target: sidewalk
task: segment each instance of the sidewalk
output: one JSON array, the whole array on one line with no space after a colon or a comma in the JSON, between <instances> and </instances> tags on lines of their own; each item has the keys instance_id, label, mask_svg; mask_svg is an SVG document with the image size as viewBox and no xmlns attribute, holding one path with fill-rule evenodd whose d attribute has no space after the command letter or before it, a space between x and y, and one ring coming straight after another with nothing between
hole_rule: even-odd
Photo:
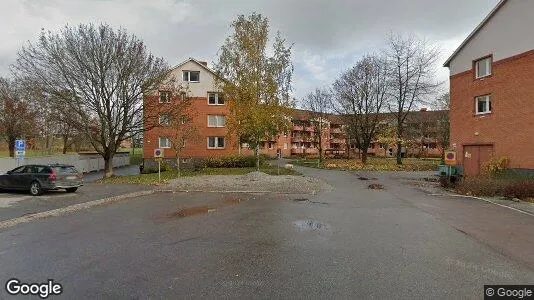
<instances>
[{"instance_id":1,"label":"sidewalk","mask_svg":"<svg viewBox=\"0 0 534 300\"><path fill-rule=\"evenodd\" d=\"M127 166L118 168L114 168L114 174L118 176L123 176L138 175L139 173L139 165L131 165ZM95 182L96 181L103 178L104 174L104 170L100 170L102 171L88 173L84 174L84 181L87 183Z\"/></svg>"}]
</instances>

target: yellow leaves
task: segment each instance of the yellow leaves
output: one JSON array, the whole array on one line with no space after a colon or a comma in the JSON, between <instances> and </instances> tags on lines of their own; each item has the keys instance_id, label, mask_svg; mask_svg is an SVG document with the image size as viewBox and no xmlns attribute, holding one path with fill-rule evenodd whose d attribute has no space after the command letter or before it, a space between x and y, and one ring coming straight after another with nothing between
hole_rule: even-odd
<instances>
[{"instance_id":1,"label":"yellow leaves","mask_svg":"<svg viewBox=\"0 0 534 300\"><path fill-rule=\"evenodd\" d=\"M323 164L325 168L332 169L358 170L369 171L436 171L440 161L427 161L412 159L405 159L403 165L397 165L395 160L393 159L370 157L367 164L363 164L361 160L355 159L348 160L346 159L334 159L326 160Z\"/></svg>"},{"instance_id":2,"label":"yellow leaves","mask_svg":"<svg viewBox=\"0 0 534 300\"><path fill-rule=\"evenodd\" d=\"M505 156L501 157L499 157L493 158L488 161L484 163L483 162L482 168L486 174L491 175L496 175L506 170L509 166L510 162L510 158Z\"/></svg>"}]
</instances>

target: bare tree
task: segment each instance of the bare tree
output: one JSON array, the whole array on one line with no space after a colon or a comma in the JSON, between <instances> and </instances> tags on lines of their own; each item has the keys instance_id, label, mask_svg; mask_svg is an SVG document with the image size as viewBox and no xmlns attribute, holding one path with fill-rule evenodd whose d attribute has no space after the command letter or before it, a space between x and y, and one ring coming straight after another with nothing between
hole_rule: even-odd
<instances>
[{"instance_id":1,"label":"bare tree","mask_svg":"<svg viewBox=\"0 0 534 300\"><path fill-rule=\"evenodd\" d=\"M436 63L439 58L439 52L437 48L426 41L413 36L406 37L398 35L391 34L388 41L388 46L385 53L389 70L391 95L390 111L395 113L396 117L397 135L397 164L402 164L402 142L404 138L405 121L410 111L414 109L418 103L425 101L428 97L435 93L440 84L435 80L436 68L435 70Z\"/></svg>"},{"instance_id":2,"label":"bare tree","mask_svg":"<svg viewBox=\"0 0 534 300\"><path fill-rule=\"evenodd\" d=\"M444 158L445 150L449 147L450 141L450 121L449 117L450 103L450 96L449 92L447 92L438 97L433 104L434 108L438 114L436 127L436 139L438 143L438 147L440 147L442 160Z\"/></svg>"},{"instance_id":3,"label":"bare tree","mask_svg":"<svg viewBox=\"0 0 534 300\"><path fill-rule=\"evenodd\" d=\"M143 126L143 109L159 110L160 106L147 107L143 105L143 97L154 93L168 74L169 68L163 59L155 58L146 48L143 42L135 36L129 34L123 29L115 30L107 24L98 25L82 25L75 27L65 27L58 33L43 31L37 43L30 43L18 52L18 59L13 69L21 80L37 83L56 105L63 108L69 114L68 122L89 140L94 149L105 159L105 177L113 176L112 160L122 141L150 128Z\"/></svg>"},{"instance_id":4,"label":"bare tree","mask_svg":"<svg viewBox=\"0 0 534 300\"><path fill-rule=\"evenodd\" d=\"M4 78L0 78L0 131L4 139L7 141L9 150L9 156L14 157L15 140L19 138L27 138L32 136L36 133L37 129L36 111L28 100L28 95L19 83L12 79Z\"/></svg>"},{"instance_id":5,"label":"bare tree","mask_svg":"<svg viewBox=\"0 0 534 300\"><path fill-rule=\"evenodd\" d=\"M329 109L332 103L331 94L328 90L322 89L317 88L314 92L310 92L304 100L304 108L308 110L310 114L312 122L315 126L316 131L313 137L315 142L318 144L319 156L319 165L323 160L323 141L322 137L323 135L324 125L327 121L327 118L329 114Z\"/></svg>"},{"instance_id":6,"label":"bare tree","mask_svg":"<svg viewBox=\"0 0 534 300\"><path fill-rule=\"evenodd\" d=\"M337 104L338 109L345 116L348 121L348 129L349 135L353 137L362 153L361 158L363 164L367 162L367 155L369 146L376 136L381 118L379 113L382 111L387 99L387 69L383 59L376 56L366 56L358 61L355 66L344 73L335 81L333 86L336 94Z\"/></svg>"},{"instance_id":7,"label":"bare tree","mask_svg":"<svg viewBox=\"0 0 534 300\"><path fill-rule=\"evenodd\" d=\"M171 148L175 154L177 173L178 171L178 176L181 176L181 166L180 162L183 151L189 143L195 144L200 138L200 134L192 119L196 116L196 112L192 106L192 98L188 96L188 92L182 92L178 93L174 93L180 95L174 99L172 112L166 114L163 121L160 115L160 125L169 126L172 132L169 137L171 144Z\"/></svg>"}]
</instances>

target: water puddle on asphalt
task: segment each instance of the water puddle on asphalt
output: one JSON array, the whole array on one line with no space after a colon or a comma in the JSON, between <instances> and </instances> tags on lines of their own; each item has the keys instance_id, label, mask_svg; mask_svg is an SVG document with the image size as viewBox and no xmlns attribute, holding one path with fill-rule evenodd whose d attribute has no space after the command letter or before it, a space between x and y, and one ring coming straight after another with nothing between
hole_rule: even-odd
<instances>
[{"instance_id":1,"label":"water puddle on asphalt","mask_svg":"<svg viewBox=\"0 0 534 300\"><path fill-rule=\"evenodd\" d=\"M313 231L326 229L327 225L319 221L311 219L306 219L308 220L299 220L294 222L294 226L302 230L313 230Z\"/></svg>"},{"instance_id":2,"label":"water puddle on asphalt","mask_svg":"<svg viewBox=\"0 0 534 300\"><path fill-rule=\"evenodd\" d=\"M174 217L181 218L191 216L208 213L208 212L212 212L216 211L216 209L212 207L208 206L198 206L200 207L195 207L185 208L180 210L176 212L170 213L166 216L170 218L176 218Z\"/></svg>"},{"instance_id":3,"label":"water puddle on asphalt","mask_svg":"<svg viewBox=\"0 0 534 300\"><path fill-rule=\"evenodd\" d=\"M210 213L216 212L220 208L227 206L236 205L248 201L247 199L238 198L234 196L226 196L219 205L207 205L191 207L181 209L175 212L169 213L165 215L168 218L181 218Z\"/></svg>"}]
</instances>

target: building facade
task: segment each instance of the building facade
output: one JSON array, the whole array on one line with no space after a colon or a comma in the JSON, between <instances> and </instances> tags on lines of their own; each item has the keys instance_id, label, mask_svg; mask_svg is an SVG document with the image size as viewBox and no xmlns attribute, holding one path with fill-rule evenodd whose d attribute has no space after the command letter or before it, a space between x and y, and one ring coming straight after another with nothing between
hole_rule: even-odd
<instances>
[{"instance_id":1,"label":"building facade","mask_svg":"<svg viewBox=\"0 0 534 300\"><path fill-rule=\"evenodd\" d=\"M481 173L482 165L492 158L510 157L510 167L520 169L534 169L534 149L532 145L534 141L534 50L534 18L534 1L524 0L503 0L497 6L467 38L447 61L444 65L450 69L450 90L451 146L457 151L459 163L464 166L466 175L476 175Z\"/></svg>"},{"instance_id":2,"label":"building facade","mask_svg":"<svg viewBox=\"0 0 534 300\"><path fill-rule=\"evenodd\" d=\"M171 76L186 90L191 100L191 119L186 122L191 122L196 132L194 136L184 140L185 145L180 153L181 164L193 163L195 160L212 157L221 157L235 155L250 155L254 153L246 143L238 144L237 138L228 133L226 123L229 112L228 104L216 88L215 78L216 74L208 68L207 63L190 58L172 69ZM342 116L329 114L320 118L316 117L309 111L294 109L291 116L292 126L288 132L282 132L266 141L260 143L260 153L273 157L279 156L284 157L319 157L319 142L325 157L354 157L358 155L359 151L353 141L348 138L346 122ZM180 120L167 120L160 115L149 118L158 124L148 124L145 118L145 126L152 128L143 134L143 154L146 165L154 166L154 149L162 149L166 160L171 164L175 163L176 155L171 144L174 128L167 122L175 122ZM168 105L176 105L182 100L181 95L172 95L166 88L161 88L157 93L145 97L145 107L164 107ZM435 121L433 112L420 111L412 113L408 119L408 128L433 128L429 122ZM433 140L428 138L427 144L413 149L404 149L406 156L420 154L428 157L440 155L439 145ZM368 150L370 156L396 156L396 149L392 146L387 146L375 141ZM383 120L388 124L394 117L390 114L383 114ZM415 131L414 140L427 138ZM154 111L145 111L146 116L152 116Z\"/></svg>"}]
</instances>

